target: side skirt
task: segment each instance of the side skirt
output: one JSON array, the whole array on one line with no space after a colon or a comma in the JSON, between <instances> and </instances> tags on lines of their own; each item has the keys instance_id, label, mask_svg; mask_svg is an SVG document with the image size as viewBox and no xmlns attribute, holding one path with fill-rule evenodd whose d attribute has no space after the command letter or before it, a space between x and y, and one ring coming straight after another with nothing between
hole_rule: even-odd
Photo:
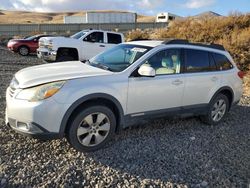
<instances>
[{"instance_id":1,"label":"side skirt","mask_svg":"<svg viewBox=\"0 0 250 188\"><path fill-rule=\"evenodd\" d=\"M143 123L147 122L147 121L159 118L168 117L175 118L173 117L178 117L182 118L187 117L198 115L205 115L208 111L208 104L201 104L197 105L192 105L183 107L179 107L166 109L152 111L142 112L130 114L124 116L124 122L122 127L124 128Z\"/></svg>"}]
</instances>

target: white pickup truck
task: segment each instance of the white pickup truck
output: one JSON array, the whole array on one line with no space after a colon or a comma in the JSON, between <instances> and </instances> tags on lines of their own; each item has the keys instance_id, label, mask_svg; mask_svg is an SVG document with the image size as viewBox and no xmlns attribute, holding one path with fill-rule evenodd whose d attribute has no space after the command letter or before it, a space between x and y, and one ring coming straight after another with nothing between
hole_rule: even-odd
<instances>
[{"instance_id":1,"label":"white pickup truck","mask_svg":"<svg viewBox=\"0 0 250 188\"><path fill-rule=\"evenodd\" d=\"M82 61L87 60L109 48L114 46L117 44L124 42L124 38L123 34L115 32L106 31L98 30L84 30L75 34L68 38L66 37L44 37L39 40L39 47L37 50L37 56L42 59L49 62L54 62L69 61L78 60Z\"/></svg>"}]
</instances>

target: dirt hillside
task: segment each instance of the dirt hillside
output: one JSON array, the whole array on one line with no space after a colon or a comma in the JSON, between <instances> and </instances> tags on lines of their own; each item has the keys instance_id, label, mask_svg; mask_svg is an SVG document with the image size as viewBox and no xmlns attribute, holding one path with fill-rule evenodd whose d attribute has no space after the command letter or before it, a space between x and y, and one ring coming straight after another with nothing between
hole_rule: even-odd
<instances>
[{"instance_id":1,"label":"dirt hillside","mask_svg":"<svg viewBox=\"0 0 250 188\"><path fill-rule=\"evenodd\" d=\"M30 23L63 23L63 17L66 16L80 16L85 14L87 12L81 11L83 12L66 12L46 13L35 12L19 11L10 11L0 10L0 24L14 24L21 23L25 24ZM148 16L138 15L138 17L137 21L140 22L154 22L155 19L154 16ZM97 12L121 12L119 11L94 11Z\"/></svg>"}]
</instances>

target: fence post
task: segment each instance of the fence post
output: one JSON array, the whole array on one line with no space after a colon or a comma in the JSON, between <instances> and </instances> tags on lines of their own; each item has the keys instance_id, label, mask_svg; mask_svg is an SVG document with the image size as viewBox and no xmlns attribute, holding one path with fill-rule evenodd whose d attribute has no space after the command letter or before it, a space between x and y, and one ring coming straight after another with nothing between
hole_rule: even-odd
<instances>
[{"instance_id":1,"label":"fence post","mask_svg":"<svg viewBox=\"0 0 250 188\"><path fill-rule=\"evenodd\" d=\"M37 27L37 32L39 32L40 34L41 30L41 25L39 23Z\"/></svg>"},{"instance_id":2,"label":"fence post","mask_svg":"<svg viewBox=\"0 0 250 188\"><path fill-rule=\"evenodd\" d=\"M17 27L17 35L22 35L20 27L20 24L18 24Z\"/></svg>"}]
</instances>

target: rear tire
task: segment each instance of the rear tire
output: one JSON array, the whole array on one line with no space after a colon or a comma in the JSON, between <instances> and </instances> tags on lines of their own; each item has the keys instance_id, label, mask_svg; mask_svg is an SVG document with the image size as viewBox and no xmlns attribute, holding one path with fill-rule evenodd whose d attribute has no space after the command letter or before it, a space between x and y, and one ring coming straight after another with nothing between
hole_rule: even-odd
<instances>
[{"instance_id":1,"label":"rear tire","mask_svg":"<svg viewBox=\"0 0 250 188\"><path fill-rule=\"evenodd\" d=\"M29 55L29 48L26 46L20 46L18 49L18 53L23 56L25 56Z\"/></svg>"},{"instance_id":2,"label":"rear tire","mask_svg":"<svg viewBox=\"0 0 250 188\"><path fill-rule=\"evenodd\" d=\"M211 125L215 125L220 123L223 121L229 110L229 101L228 97L222 94L218 94L214 99L212 99L209 105L207 114L202 116L201 115L201 120L205 123Z\"/></svg>"},{"instance_id":3,"label":"rear tire","mask_svg":"<svg viewBox=\"0 0 250 188\"><path fill-rule=\"evenodd\" d=\"M94 105L84 109L76 115L68 126L67 133L67 138L69 143L77 150L83 152L88 152L97 150L103 147L108 141L114 135L116 126L116 119L114 113L107 107L98 105Z\"/></svg>"}]
</instances>

